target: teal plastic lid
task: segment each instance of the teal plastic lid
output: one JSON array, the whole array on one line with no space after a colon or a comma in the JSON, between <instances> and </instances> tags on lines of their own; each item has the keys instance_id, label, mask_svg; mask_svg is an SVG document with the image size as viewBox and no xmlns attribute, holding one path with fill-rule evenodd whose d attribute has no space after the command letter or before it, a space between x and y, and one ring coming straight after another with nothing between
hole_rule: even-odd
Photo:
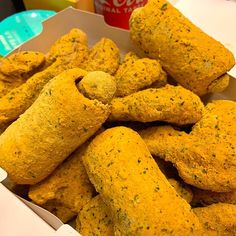
<instances>
[{"instance_id":1,"label":"teal plastic lid","mask_svg":"<svg viewBox=\"0 0 236 236\"><path fill-rule=\"evenodd\" d=\"M30 11L25 11L18 13L15 14L7 18L0 22L0 55L4 56L11 52L13 50L18 46L42 32L43 27L42 24L43 21L56 14L57 13L53 11L41 10L28 10Z\"/></svg>"}]
</instances>

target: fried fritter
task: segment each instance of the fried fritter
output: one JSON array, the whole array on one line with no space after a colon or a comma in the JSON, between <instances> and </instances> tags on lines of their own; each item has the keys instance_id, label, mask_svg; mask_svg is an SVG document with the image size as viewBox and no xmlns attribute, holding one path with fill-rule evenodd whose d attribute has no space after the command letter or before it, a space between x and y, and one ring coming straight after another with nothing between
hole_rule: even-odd
<instances>
[{"instance_id":1,"label":"fried fritter","mask_svg":"<svg viewBox=\"0 0 236 236\"><path fill-rule=\"evenodd\" d=\"M135 93L122 98L116 98L112 100L112 111L109 119L113 121L139 121L143 122L160 121L164 121L180 125L190 124L195 123L200 120L204 107L199 97L190 91L183 88L184 87L178 86L166 85L165 87L154 89L148 89L141 91Z\"/></svg>"},{"instance_id":2,"label":"fried fritter","mask_svg":"<svg viewBox=\"0 0 236 236\"><path fill-rule=\"evenodd\" d=\"M224 203L235 204L236 206L236 191L228 192L221 192L223 193L218 192L214 192L206 190L199 189L197 188L193 188L193 199L191 203L191 205L195 206L200 204L204 206L216 203Z\"/></svg>"},{"instance_id":3,"label":"fried fritter","mask_svg":"<svg viewBox=\"0 0 236 236\"><path fill-rule=\"evenodd\" d=\"M4 168L8 173L10 178L15 182L19 184L34 184L39 182L45 178L55 170L55 168L77 148L96 132L102 125L110 114L110 106L102 103L98 100L91 100L83 96L78 90L76 86L77 81L88 73L79 68L66 71L57 76L46 85L37 99L34 103L19 119L9 126L7 130L0 136L0 166Z\"/></svg>"},{"instance_id":4,"label":"fried fritter","mask_svg":"<svg viewBox=\"0 0 236 236\"><path fill-rule=\"evenodd\" d=\"M147 130L140 132L150 151L153 155L157 155L174 164L178 170L179 174L184 180L186 182L199 188L216 192L226 192L235 191L236 187L236 128L236 103L232 101L222 100L218 100L210 103L206 106L202 119L194 125L193 129L189 134L175 130L169 126L148 128Z\"/></svg>"},{"instance_id":5,"label":"fried fritter","mask_svg":"<svg viewBox=\"0 0 236 236\"><path fill-rule=\"evenodd\" d=\"M43 53L38 52L26 51L20 51L22 52L17 52L13 54L8 57L1 59L0 64L0 97L1 97L8 93L8 92L24 83L28 78L38 71L43 67L45 61L45 57Z\"/></svg>"},{"instance_id":6,"label":"fried fritter","mask_svg":"<svg viewBox=\"0 0 236 236\"><path fill-rule=\"evenodd\" d=\"M40 72L35 74L31 77L22 85L12 90L0 99L0 132L3 132L6 128L9 125L28 109L34 102L45 85L47 83L53 78L64 71L79 66L86 58L88 53L88 49L83 49L87 45L83 45L86 43L86 36L81 30L74 29L70 33L63 36L53 45L47 57L47 66L44 70Z\"/></svg>"},{"instance_id":7,"label":"fried fritter","mask_svg":"<svg viewBox=\"0 0 236 236\"><path fill-rule=\"evenodd\" d=\"M215 84L220 83L220 87L224 89L225 85L222 87L222 82L220 78L218 82L215 82L235 65L235 60L233 54L220 43L209 36L193 24L166 0L149 0L146 5L133 11L130 20L130 29L131 39L144 53L146 55L151 58L159 59L164 69L179 83L184 87L189 89L199 95L203 95L213 91L211 85L214 81Z\"/></svg>"},{"instance_id":8,"label":"fried fritter","mask_svg":"<svg viewBox=\"0 0 236 236\"><path fill-rule=\"evenodd\" d=\"M78 67L85 61L83 60L87 60L89 53L89 49L87 45L87 36L84 32L80 30L75 28L76 29L72 29L69 33L64 35L53 44L47 56L47 63L50 64L56 61L57 60L67 60L72 61L70 62L74 64L74 66Z\"/></svg>"},{"instance_id":9,"label":"fried fritter","mask_svg":"<svg viewBox=\"0 0 236 236\"><path fill-rule=\"evenodd\" d=\"M108 73L112 75L115 73L119 66L120 58L120 53L118 48L115 43L111 40L107 38L102 38L101 40L94 45L90 52L87 60L81 66L81 68L86 70L87 71L102 71Z\"/></svg>"},{"instance_id":10,"label":"fried fritter","mask_svg":"<svg viewBox=\"0 0 236 236\"><path fill-rule=\"evenodd\" d=\"M235 236L236 234L236 205L224 203L219 203L217 204L213 204L207 207L196 208L192 209L199 219L199 220L203 226L205 233L204 235L211 236Z\"/></svg>"},{"instance_id":11,"label":"fried fritter","mask_svg":"<svg viewBox=\"0 0 236 236\"><path fill-rule=\"evenodd\" d=\"M189 186L187 186L184 182L178 181L174 179L168 179L169 182L175 189L178 194L189 203L192 201L193 197L193 193Z\"/></svg>"},{"instance_id":12,"label":"fried fritter","mask_svg":"<svg viewBox=\"0 0 236 236\"><path fill-rule=\"evenodd\" d=\"M95 236L93 235L102 236L113 236L114 234L114 227L113 223L106 206L99 195L97 195L97 196L89 201L89 202L79 213L76 220L76 229L81 235L88 236Z\"/></svg>"},{"instance_id":13,"label":"fried fritter","mask_svg":"<svg viewBox=\"0 0 236 236\"><path fill-rule=\"evenodd\" d=\"M30 187L29 196L35 203L42 206L50 211L54 212L59 216L61 209L65 208L69 210L75 214L69 214L73 217L75 215L88 203L95 191L92 185L89 180L85 169L82 161L82 157L87 147L87 144L85 144L80 147L64 162L47 178L41 182L37 184ZM65 222L64 218L61 220ZM68 217L65 218L68 220Z\"/></svg>"},{"instance_id":14,"label":"fried fritter","mask_svg":"<svg viewBox=\"0 0 236 236\"><path fill-rule=\"evenodd\" d=\"M179 196L159 169L140 136L131 129L124 127L116 127L107 130L95 137L88 147L83 160L89 177L98 192L108 208L114 223L115 235L196 235L201 229L199 222L187 202Z\"/></svg>"},{"instance_id":15,"label":"fried fritter","mask_svg":"<svg viewBox=\"0 0 236 236\"><path fill-rule=\"evenodd\" d=\"M140 58L136 57L132 54L128 53L127 58L125 58L123 63L119 67L115 75L115 77L117 84L117 88L116 97L122 97L134 93L151 86L154 83L159 84L159 88L163 86L167 83L167 77L165 72L163 71L159 61L147 58Z\"/></svg>"},{"instance_id":16,"label":"fried fritter","mask_svg":"<svg viewBox=\"0 0 236 236\"><path fill-rule=\"evenodd\" d=\"M85 95L87 97L91 99L97 99L105 104L110 103L116 91L116 83L114 77L107 73L100 71L95 71L89 73L84 77L82 81L79 82L78 87L79 91Z\"/></svg>"}]
</instances>

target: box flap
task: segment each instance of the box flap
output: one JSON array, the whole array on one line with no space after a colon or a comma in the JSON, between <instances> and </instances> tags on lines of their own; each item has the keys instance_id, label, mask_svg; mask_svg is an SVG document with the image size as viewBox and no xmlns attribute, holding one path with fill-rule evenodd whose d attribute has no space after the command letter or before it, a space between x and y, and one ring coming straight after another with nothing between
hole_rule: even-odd
<instances>
[{"instance_id":1,"label":"box flap","mask_svg":"<svg viewBox=\"0 0 236 236\"><path fill-rule=\"evenodd\" d=\"M0 167L0 182L1 182L5 179L7 178L7 172L5 171Z\"/></svg>"}]
</instances>

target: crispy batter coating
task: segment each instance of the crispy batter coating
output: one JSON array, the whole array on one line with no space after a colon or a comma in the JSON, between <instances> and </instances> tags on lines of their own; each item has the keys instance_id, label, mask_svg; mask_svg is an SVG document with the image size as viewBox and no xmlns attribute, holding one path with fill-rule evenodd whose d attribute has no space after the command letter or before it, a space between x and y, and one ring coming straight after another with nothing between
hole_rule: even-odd
<instances>
[{"instance_id":1,"label":"crispy batter coating","mask_svg":"<svg viewBox=\"0 0 236 236\"><path fill-rule=\"evenodd\" d=\"M26 51L22 51L13 54L8 57L4 58L0 61L0 97L4 96L6 94L11 90L19 86L24 83L27 79L43 67L45 61L45 57L43 53L38 52Z\"/></svg>"},{"instance_id":2,"label":"crispy batter coating","mask_svg":"<svg viewBox=\"0 0 236 236\"><path fill-rule=\"evenodd\" d=\"M191 202L193 197L193 193L190 187L185 184L184 182L178 181L174 179L168 179L169 182L175 189L178 194L189 203Z\"/></svg>"},{"instance_id":3,"label":"crispy batter coating","mask_svg":"<svg viewBox=\"0 0 236 236\"><path fill-rule=\"evenodd\" d=\"M3 131L5 130L7 126L15 120L29 108L39 95L46 83L56 76L64 71L64 70L72 68L70 64L66 63L62 64L59 60L48 67L44 70L35 74L25 82L25 83L18 87L13 89L8 93L0 99L0 130Z\"/></svg>"},{"instance_id":4,"label":"crispy batter coating","mask_svg":"<svg viewBox=\"0 0 236 236\"><path fill-rule=\"evenodd\" d=\"M100 71L93 71L95 72L90 72L79 82L78 87L79 91L87 97L91 99L97 99L105 104L106 104L110 103L116 91L116 83L114 77L107 73Z\"/></svg>"},{"instance_id":5,"label":"crispy batter coating","mask_svg":"<svg viewBox=\"0 0 236 236\"><path fill-rule=\"evenodd\" d=\"M69 208L68 208L64 205L59 205L61 204L55 201L48 201L47 203L42 205L42 207L46 209L56 216L57 217L64 223L66 223L70 220L78 214L74 212Z\"/></svg>"},{"instance_id":6,"label":"crispy batter coating","mask_svg":"<svg viewBox=\"0 0 236 236\"><path fill-rule=\"evenodd\" d=\"M85 144L80 147L64 162L47 178L41 182L37 184L30 187L29 196L36 204L43 206L47 209L58 214L63 215L59 213L64 207L72 212L76 215L88 202L91 199L94 192L94 189L88 178L87 174L82 161L82 157L87 147L87 144ZM59 210L56 209L59 208Z\"/></svg>"},{"instance_id":7,"label":"crispy batter coating","mask_svg":"<svg viewBox=\"0 0 236 236\"><path fill-rule=\"evenodd\" d=\"M94 45L89 54L87 62L86 60L81 67L87 71L102 71L108 73L112 75L115 73L119 66L120 58L120 53L118 48L116 44L111 40L107 38L102 38L101 40Z\"/></svg>"},{"instance_id":8,"label":"crispy batter coating","mask_svg":"<svg viewBox=\"0 0 236 236\"><path fill-rule=\"evenodd\" d=\"M224 91L228 86L229 84L230 76L227 74L225 74L221 76L215 80L211 82L211 83L208 87L208 92L211 93L216 93Z\"/></svg>"},{"instance_id":9,"label":"crispy batter coating","mask_svg":"<svg viewBox=\"0 0 236 236\"><path fill-rule=\"evenodd\" d=\"M115 75L115 77L117 84L117 88L116 97L123 97L151 86L154 83L158 84L160 88L167 83L167 77L165 72L163 71L159 61L147 58L140 58L130 53L128 53L127 57L125 57L124 61L119 67Z\"/></svg>"},{"instance_id":10,"label":"crispy batter coating","mask_svg":"<svg viewBox=\"0 0 236 236\"><path fill-rule=\"evenodd\" d=\"M166 0L149 0L147 4L142 8L139 8L133 11L130 21L130 27L131 39L148 57L158 59L160 60L163 67L175 80L183 86L193 91L199 95L203 95L212 91L210 87L209 87L211 83L231 69L235 64L235 60L233 54L220 43L209 36L193 24L176 9Z\"/></svg>"},{"instance_id":11,"label":"crispy batter coating","mask_svg":"<svg viewBox=\"0 0 236 236\"><path fill-rule=\"evenodd\" d=\"M80 235L89 236L113 236L114 234L113 223L106 205L105 205L103 201L99 195L98 194L95 198L91 199L87 205L82 209L77 217L76 222L76 230L82 234Z\"/></svg>"},{"instance_id":12,"label":"crispy batter coating","mask_svg":"<svg viewBox=\"0 0 236 236\"><path fill-rule=\"evenodd\" d=\"M84 45L86 42L86 36L81 30L73 29L70 33L63 36L52 46L50 51L47 57L47 62L44 70L40 72L35 74L30 78L26 82L20 86L12 90L0 99L0 132L3 132L9 124L10 124L15 120L29 108L36 99L46 83L59 74L66 70L79 66L86 58L88 54L88 50L86 45Z\"/></svg>"},{"instance_id":13,"label":"crispy batter coating","mask_svg":"<svg viewBox=\"0 0 236 236\"><path fill-rule=\"evenodd\" d=\"M224 203L235 204L236 206L236 191L228 192L221 192L223 193L218 192L214 192L206 190L199 189L197 188L193 188L193 199L191 203L192 206L200 205L204 206L216 203Z\"/></svg>"},{"instance_id":14,"label":"crispy batter coating","mask_svg":"<svg viewBox=\"0 0 236 236\"><path fill-rule=\"evenodd\" d=\"M83 96L78 90L76 86L76 81L88 73L80 69L72 69L62 73L49 82L44 88L38 98L30 108L16 121L8 127L0 137L0 166L4 168L8 173L10 178L15 182L19 184L34 184L39 182L52 173L54 169L78 147L83 143L97 131L110 114L110 107L97 100L91 100Z\"/></svg>"},{"instance_id":15,"label":"crispy batter coating","mask_svg":"<svg viewBox=\"0 0 236 236\"><path fill-rule=\"evenodd\" d=\"M200 120L203 110L203 105L199 97L190 91L183 88L184 87L178 86L166 85L165 87L154 89L148 89L134 93L123 98L117 98L113 99L112 103L112 111L109 119L115 121L139 121L143 122L160 121L164 121L180 125L189 124L195 123Z\"/></svg>"},{"instance_id":16,"label":"crispy batter coating","mask_svg":"<svg viewBox=\"0 0 236 236\"><path fill-rule=\"evenodd\" d=\"M74 65L75 66L80 66L82 62L88 58L89 53L89 49L87 45L87 36L84 32L79 29L75 29L77 28L71 30L68 34L66 34L57 40L52 46L47 56L47 63L50 64L56 61L57 60L70 60Z\"/></svg>"},{"instance_id":17,"label":"crispy batter coating","mask_svg":"<svg viewBox=\"0 0 236 236\"><path fill-rule=\"evenodd\" d=\"M116 127L107 130L96 137L90 144L83 159L89 178L93 184L108 208L114 223L115 235L196 235L201 228L197 219L187 202L180 197L169 183L158 167L140 136L131 129L124 127Z\"/></svg>"},{"instance_id":18,"label":"crispy batter coating","mask_svg":"<svg viewBox=\"0 0 236 236\"><path fill-rule=\"evenodd\" d=\"M217 204L213 204L207 207L195 208L193 209L199 220L203 226L205 233L204 235L215 236L235 236L236 234L236 205L224 203L219 203Z\"/></svg>"},{"instance_id":19,"label":"crispy batter coating","mask_svg":"<svg viewBox=\"0 0 236 236\"><path fill-rule=\"evenodd\" d=\"M150 151L154 155L158 155L167 161L171 161L176 167L181 177L188 183L202 189L218 192L226 192L235 191L236 187L236 128L236 103L232 101L222 100L218 100L212 102L207 105L202 118L199 122L195 124L190 134L174 130L174 129L169 126L148 128L140 133L146 143Z\"/></svg>"}]
</instances>

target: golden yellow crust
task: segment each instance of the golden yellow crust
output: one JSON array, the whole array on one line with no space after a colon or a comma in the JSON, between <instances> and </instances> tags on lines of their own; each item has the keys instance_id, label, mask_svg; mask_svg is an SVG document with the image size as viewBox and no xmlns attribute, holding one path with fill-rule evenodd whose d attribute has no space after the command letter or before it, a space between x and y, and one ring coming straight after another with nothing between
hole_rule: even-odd
<instances>
[{"instance_id":1,"label":"golden yellow crust","mask_svg":"<svg viewBox=\"0 0 236 236\"><path fill-rule=\"evenodd\" d=\"M8 92L24 83L28 78L38 71L42 69L43 66L45 61L45 57L43 53L38 52L26 51L22 51L13 54L8 57L4 58L0 61L0 97L1 97L8 93Z\"/></svg>"},{"instance_id":2,"label":"golden yellow crust","mask_svg":"<svg viewBox=\"0 0 236 236\"><path fill-rule=\"evenodd\" d=\"M29 196L36 204L43 206L47 209L51 210L53 204L53 209L62 208L62 207L67 208L72 212L77 213L86 205L91 198L94 193L94 189L88 178L87 174L82 161L82 157L87 147L87 144L85 144L80 147L64 162L47 178L41 182L37 184L30 187Z\"/></svg>"},{"instance_id":3,"label":"golden yellow crust","mask_svg":"<svg viewBox=\"0 0 236 236\"><path fill-rule=\"evenodd\" d=\"M108 73L112 75L115 73L119 66L120 58L120 53L118 48L115 43L111 40L107 38L102 38L101 40L94 45L90 52L87 60L81 66L81 68L85 69L87 71L102 71Z\"/></svg>"},{"instance_id":4,"label":"golden yellow crust","mask_svg":"<svg viewBox=\"0 0 236 236\"><path fill-rule=\"evenodd\" d=\"M159 61L147 58L139 58L133 54L129 53L125 58L123 63L119 67L115 75L115 77L117 84L117 89L116 96L121 97L125 96L149 87L154 83L158 84L159 87L164 86L167 82L167 77L160 64Z\"/></svg>"},{"instance_id":5,"label":"golden yellow crust","mask_svg":"<svg viewBox=\"0 0 236 236\"><path fill-rule=\"evenodd\" d=\"M236 102L224 100L219 100L209 103L206 107L202 119L195 124L190 134L187 134L183 132L177 131L170 127L157 127L149 128L141 132L142 137L146 143L150 151L154 155L158 155L168 161L172 162L176 167L181 177L188 183L202 189L218 192L226 192L235 191L236 187L236 128Z\"/></svg>"},{"instance_id":6,"label":"golden yellow crust","mask_svg":"<svg viewBox=\"0 0 236 236\"><path fill-rule=\"evenodd\" d=\"M93 71L95 72L90 72L78 83L78 87L79 91L87 97L91 99L97 99L105 104L106 104L110 103L116 91L116 83L114 77L107 73L100 71Z\"/></svg>"},{"instance_id":7,"label":"golden yellow crust","mask_svg":"<svg viewBox=\"0 0 236 236\"><path fill-rule=\"evenodd\" d=\"M236 205L224 203L219 203L217 204L213 204L207 207L196 208L192 209L199 219L199 220L203 226L205 233L204 235L215 236L235 236L236 234Z\"/></svg>"},{"instance_id":8,"label":"golden yellow crust","mask_svg":"<svg viewBox=\"0 0 236 236\"><path fill-rule=\"evenodd\" d=\"M124 127L115 127L105 131L94 139L90 144L83 159L88 175L90 179L111 213L115 228L115 235L171 235L198 235L201 228L197 219L187 202L179 196L159 169L140 136L131 129Z\"/></svg>"},{"instance_id":9,"label":"golden yellow crust","mask_svg":"<svg viewBox=\"0 0 236 236\"><path fill-rule=\"evenodd\" d=\"M114 230L113 228L114 226L108 210L106 206L99 195L98 194L95 198L91 199L87 205L81 210L76 220L76 229L81 235L88 236L113 236L114 234Z\"/></svg>"},{"instance_id":10,"label":"golden yellow crust","mask_svg":"<svg viewBox=\"0 0 236 236\"><path fill-rule=\"evenodd\" d=\"M184 87L178 86L166 85L165 87L154 89L148 89L141 91L135 93L122 98L116 98L112 100L112 111L109 119L115 121L139 121L143 122L160 121L164 121L180 125L189 124L195 123L200 120L203 110L203 105L199 97L190 91L183 88Z\"/></svg>"},{"instance_id":11,"label":"golden yellow crust","mask_svg":"<svg viewBox=\"0 0 236 236\"><path fill-rule=\"evenodd\" d=\"M64 159L98 130L109 115L110 111L110 107L96 100L91 100L83 96L78 90L76 86L76 82L88 73L80 69L72 69L64 72L52 80L45 86L37 100L34 103L19 119L9 126L7 130L0 136L0 166L4 168L8 173L10 178L17 183L22 184L34 184L39 182L50 174Z\"/></svg>"},{"instance_id":12,"label":"golden yellow crust","mask_svg":"<svg viewBox=\"0 0 236 236\"><path fill-rule=\"evenodd\" d=\"M166 0L149 0L147 4L143 7L133 11L130 21L130 26L131 40L149 57L157 59L160 59L162 67L179 83L183 86L191 90L199 95L203 95L211 91L211 88L208 88L211 83L231 69L235 64L235 60L233 54L220 43L209 36L193 24L176 9Z\"/></svg>"},{"instance_id":13,"label":"golden yellow crust","mask_svg":"<svg viewBox=\"0 0 236 236\"><path fill-rule=\"evenodd\" d=\"M84 32L80 30L75 28L76 29L72 29L69 33L64 35L55 42L50 49L49 53L47 55L47 63L50 64L56 61L57 60L70 60L72 64L77 67L81 65L82 62L88 58L89 53L89 49L87 45L87 36Z\"/></svg>"},{"instance_id":14,"label":"golden yellow crust","mask_svg":"<svg viewBox=\"0 0 236 236\"><path fill-rule=\"evenodd\" d=\"M184 182L178 181L174 179L168 179L169 182L178 194L189 203L191 202L193 197L193 193L190 187L185 184Z\"/></svg>"}]
</instances>

